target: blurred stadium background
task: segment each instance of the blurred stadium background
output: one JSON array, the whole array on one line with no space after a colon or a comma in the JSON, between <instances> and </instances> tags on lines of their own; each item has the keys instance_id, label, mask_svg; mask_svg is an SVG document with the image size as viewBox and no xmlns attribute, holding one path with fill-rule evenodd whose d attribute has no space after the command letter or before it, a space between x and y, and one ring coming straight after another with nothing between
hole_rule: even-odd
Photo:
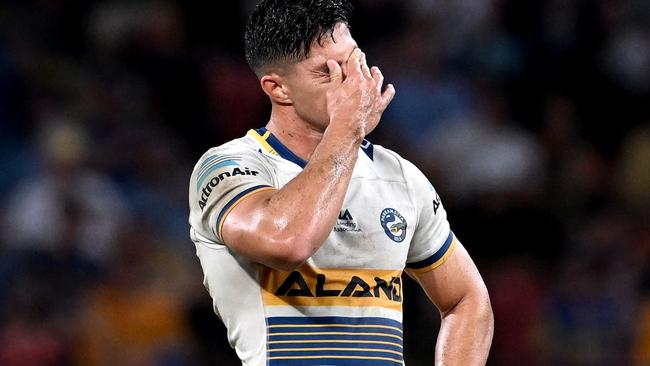
<instances>
[{"instance_id":1,"label":"blurred stadium background","mask_svg":"<svg viewBox=\"0 0 650 366\"><path fill-rule=\"evenodd\" d=\"M370 140L396 150L422 167L442 194L453 228L476 259L491 292L497 327L489 365L650 365L650 2L643 0L357 0L352 32L373 63L380 66L399 94ZM237 365L202 283L202 275L188 234L187 184L193 164L205 150L265 124L269 106L242 57L243 24L255 1L140 1L4 0L0 2L0 254L0 366L75 365ZM412 282L406 283L405 316L407 365L431 365L438 315Z\"/></svg>"}]
</instances>

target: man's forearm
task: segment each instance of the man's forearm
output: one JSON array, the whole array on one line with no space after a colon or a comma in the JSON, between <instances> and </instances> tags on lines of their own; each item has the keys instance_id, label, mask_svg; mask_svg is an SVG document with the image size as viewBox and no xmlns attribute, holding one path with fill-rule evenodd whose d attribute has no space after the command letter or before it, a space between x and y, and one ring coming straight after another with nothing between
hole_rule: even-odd
<instances>
[{"instance_id":1,"label":"man's forearm","mask_svg":"<svg viewBox=\"0 0 650 366\"><path fill-rule=\"evenodd\" d=\"M348 135L346 131L336 132L328 129L304 170L279 190L264 191L252 196L241 203L226 218L223 234L224 241L234 250L256 262L281 270L293 270L299 266L316 252L330 234L345 197L357 157L361 138Z\"/></svg>"},{"instance_id":2,"label":"man's forearm","mask_svg":"<svg viewBox=\"0 0 650 366\"><path fill-rule=\"evenodd\" d=\"M456 365L463 366L485 365L488 356L494 328L494 321L488 295L479 294L472 297L465 298L442 316L442 323L436 346L436 360L435 365L444 366Z\"/></svg>"},{"instance_id":3,"label":"man's forearm","mask_svg":"<svg viewBox=\"0 0 650 366\"><path fill-rule=\"evenodd\" d=\"M330 234L344 200L357 158L359 146L366 135L373 130L394 94L392 85L382 94L383 77L378 68L368 69L364 54L358 49L354 49L347 62L347 75L344 82L341 66L334 60L327 60L330 76L330 86L327 92L327 112L330 118L329 123L304 170L279 190L270 190L252 195L234 208L224 220L223 240L231 248L240 254L254 261L278 269L289 270L299 266L317 251ZM278 109L279 119L287 117ZM274 126L273 117L268 126Z\"/></svg>"},{"instance_id":4,"label":"man's forearm","mask_svg":"<svg viewBox=\"0 0 650 366\"><path fill-rule=\"evenodd\" d=\"M291 236L302 236L300 243L304 244L311 243L305 256L310 257L329 235L341 208L357 158L360 142L348 137L326 132L324 137L312 156L304 171L271 197L265 209L269 227Z\"/></svg>"}]
</instances>

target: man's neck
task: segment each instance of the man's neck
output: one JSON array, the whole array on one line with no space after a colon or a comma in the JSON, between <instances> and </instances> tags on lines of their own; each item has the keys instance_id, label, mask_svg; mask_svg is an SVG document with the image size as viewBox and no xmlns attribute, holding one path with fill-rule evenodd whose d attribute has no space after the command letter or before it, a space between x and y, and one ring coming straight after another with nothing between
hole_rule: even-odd
<instances>
[{"instance_id":1,"label":"man's neck","mask_svg":"<svg viewBox=\"0 0 650 366\"><path fill-rule=\"evenodd\" d=\"M323 132L311 125L294 114L290 115L273 111L266 128L290 150L299 157L306 161L310 159L314 151L320 142L323 136Z\"/></svg>"}]
</instances>

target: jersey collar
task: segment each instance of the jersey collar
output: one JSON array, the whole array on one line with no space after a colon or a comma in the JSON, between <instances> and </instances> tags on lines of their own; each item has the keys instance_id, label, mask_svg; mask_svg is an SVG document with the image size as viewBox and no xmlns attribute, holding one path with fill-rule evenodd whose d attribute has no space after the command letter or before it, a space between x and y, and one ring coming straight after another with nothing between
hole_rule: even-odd
<instances>
[{"instance_id":1,"label":"jersey collar","mask_svg":"<svg viewBox=\"0 0 650 366\"><path fill-rule=\"evenodd\" d=\"M247 134L254 138L270 153L274 155L279 156L296 164L303 168L306 166L307 162L295 154L283 144L269 131L263 127L255 130L251 129Z\"/></svg>"}]
</instances>

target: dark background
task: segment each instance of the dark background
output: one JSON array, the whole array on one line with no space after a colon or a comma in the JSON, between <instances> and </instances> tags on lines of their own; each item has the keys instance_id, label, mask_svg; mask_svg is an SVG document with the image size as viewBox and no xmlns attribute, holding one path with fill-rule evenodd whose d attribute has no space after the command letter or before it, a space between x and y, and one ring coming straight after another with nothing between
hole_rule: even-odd
<instances>
[{"instance_id":1,"label":"dark background","mask_svg":"<svg viewBox=\"0 0 650 366\"><path fill-rule=\"evenodd\" d=\"M396 151L420 166L440 192L454 230L476 260L491 293L497 325L489 365L650 365L650 13L650 2L642 0L453 0L357 0L352 32L373 65L379 65L398 93L379 127L368 139ZM3 1L0 5L0 365L237 365L224 329L212 310L188 231L187 187L193 164L205 150L266 124L270 106L244 61L242 46L243 26L254 1ZM412 281L405 288L406 362L410 365L431 365L438 324L437 312Z\"/></svg>"}]
</instances>

